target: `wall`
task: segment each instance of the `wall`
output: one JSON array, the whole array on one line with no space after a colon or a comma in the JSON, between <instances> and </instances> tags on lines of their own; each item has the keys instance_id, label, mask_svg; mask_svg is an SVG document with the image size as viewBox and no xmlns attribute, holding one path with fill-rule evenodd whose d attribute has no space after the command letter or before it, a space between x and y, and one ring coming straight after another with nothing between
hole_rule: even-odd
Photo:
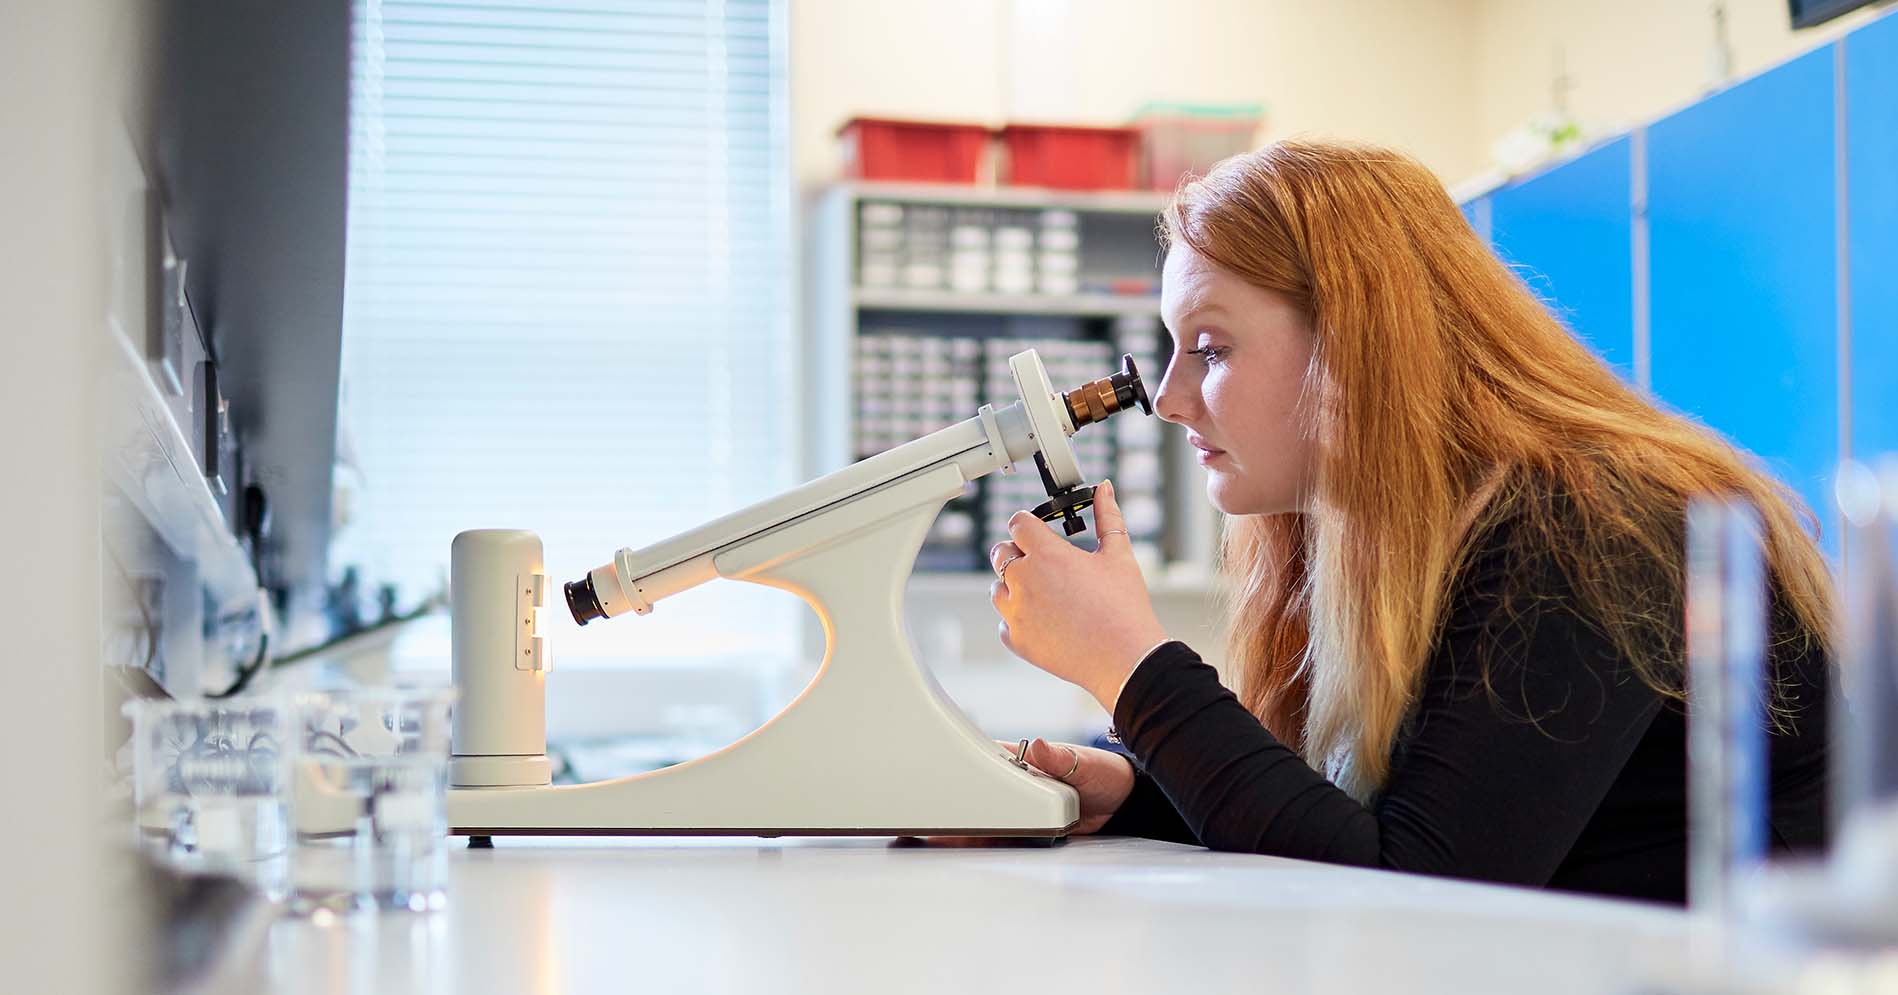
<instances>
[{"instance_id":1,"label":"wall","mask_svg":"<svg viewBox=\"0 0 1898 995\"><path fill-rule=\"evenodd\" d=\"M1697 99L1720 83L1746 77L1826 42L1877 16L1878 10L1860 10L1808 30L1792 31L1786 0L1726 0L1733 75L1723 82L1714 78L1714 25L1711 0L1595 0L1584 4L1565 0L1479 0L1474 23L1476 119L1471 129L1481 153L1497 138L1552 105L1557 46L1562 47L1570 111L1592 133L1616 132L1658 117Z\"/></svg>"},{"instance_id":2,"label":"wall","mask_svg":"<svg viewBox=\"0 0 1898 995\"><path fill-rule=\"evenodd\" d=\"M1591 130L1609 133L1658 116L1698 98L1714 84L1712 0L1423 0L1401 3L1384 0L1205 0L1167 5L1137 0L975 0L957 5L869 0L804 0L791 5L792 138L795 176L806 190L836 175L835 127L856 113L1000 123L1012 119L1116 124L1148 99L1266 102L1269 138L1307 131L1382 141L1406 148L1452 185L1484 172L1494 140L1551 105L1556 47L1563 47L1570 109ZM1791 30L1786 0L1727 0L1732 79L1750 75L1848 31L1877 14L1865 9L1803 32Z\"/></svg>"},{"instance_id":3,"label":"wall","mask_svg":"<svg viewBox=\"0 0 1898 995\"><path fill-rule=\"evenodd\" d=\"M1405 148L1449 179L1471 174L1484 163L1471 109L1476 102L1473 24L1479 0L1334 0L1210 0L1189 4L1162 4L1144 0L973 0L954 4L873 0L804 0L791 4L791 77L793 162L799 185L807 189L834 177L837 166L835 128L857 114L965 120L998 124L1008 120L1117 124L1148 100L1266 102L1271 137L1308 131L1385 141Z\"/></svg>"},{"instance_id":4,"label":"wall","mask_svg":"<svg viewBox=\"0 0 1898 995\"><path fill-rule=\"evenodd\" d=\"M32 98L0 101L0 218L0 286L9 319L0 331L0 414L8 428L0 443L8 486L0 489L0 521L8 524L4 573L0 577L0 622L5 628L8 715L0 725L0 748L18 761L9 772L9 817L0 821L0 893L8 897L0 918L0 959L7 991L92 992L119 983L111 964L142 962L120 927L121 912L102 901L105 878L125 871L105 859L100 665L97 518L100 501L93 427L94 350L103 337L107 253L102 140L111 129L109 40L130 5L114 0L60 4L0 4L0 92Z\"/></svg>"}]
</instances>

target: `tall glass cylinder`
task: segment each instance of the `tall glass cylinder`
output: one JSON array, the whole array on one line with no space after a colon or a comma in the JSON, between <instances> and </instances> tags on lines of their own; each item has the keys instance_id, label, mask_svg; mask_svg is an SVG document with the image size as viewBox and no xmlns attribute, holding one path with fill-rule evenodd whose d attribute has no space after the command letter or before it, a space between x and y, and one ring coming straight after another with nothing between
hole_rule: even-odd
<instances>
[{"instance_id":1,"label":"tall glass cylinder","mask_svg":"<svg viewBox=\"0 0 1898 995\"><path fill-rule=\"evenodd\" d=\"M1724 915L1734 911L1735 881L1764 858L1768 791L1765 716L1768 593L1759 519L1754 509L1742 502L1702 499L1690 503L1687 516L1686 611L1689 704L1690 904L1695 910Z\"/></svg>"},{"instance_id":2,"label":"tall glass cylinder","mask_svg":"<svg viewBox=\"0 0 1898 995\"><path fill-rule=\"evenodd\" d=\"M1837 485L1838 499L1846 521L1839 680L1835 684L1832 727L1835 773L1832 795L1834 836L1841 834L1853 814L1879 811L1898 803L1898 460L1887 461L1878 473L1861 463L1842 466Z\"/></svg>"}]
</instances>

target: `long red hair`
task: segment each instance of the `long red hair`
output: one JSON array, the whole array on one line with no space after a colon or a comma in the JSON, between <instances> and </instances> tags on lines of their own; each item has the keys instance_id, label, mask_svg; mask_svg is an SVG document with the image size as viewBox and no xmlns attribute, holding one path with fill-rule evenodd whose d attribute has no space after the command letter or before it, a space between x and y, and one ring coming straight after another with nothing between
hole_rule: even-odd
<instances>
[{"instance_id":1,"label":"long red hair","mask_svg":"<svg viewBox=\"0 0 1898 995\"><path fill-rule=\"evenodd\" d=\"M1221 568L1228 581L1230 657L1240 670L1242 699L1270 730L1359 799L1370 798L1387 778L1392 743L1413 701L1444 617L1446 597L1474 537L1505 517L1557 559L1585 616L1598 625L1646 683L1677 697L1683 684L1681 520L1686 500L1702 493L1746 498L1760 510L1771 576L1805 638L1825 638L1830 614L1830 578L1797 498L1715 433L1654 406L1572 336L1478 236L1431 172L1403 153L1362 144L1297 139L1238 156L1182 187L1164 214L1161 234L1255 285L1290 296L1311 315L1316 345L1303 399L1319 445L1315 500L1305 512L1228 519Z\"/></svg>"}]
</instances>

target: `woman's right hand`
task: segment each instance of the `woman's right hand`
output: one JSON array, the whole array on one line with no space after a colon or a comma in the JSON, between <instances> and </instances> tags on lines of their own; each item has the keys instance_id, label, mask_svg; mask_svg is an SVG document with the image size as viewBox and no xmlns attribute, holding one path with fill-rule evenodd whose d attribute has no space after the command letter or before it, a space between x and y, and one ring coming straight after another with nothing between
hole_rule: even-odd
<instances>
[{"instance_id":1,"label":"woman's right hand","mask_svg":"<svg viewBox=\"0 0 1898 995\"><path fill-rule=\"evenodd\" d=\"M1074 787L1080 795L1080 821L1072 833L1081 835L1097 832L1119 808L1131 792L1134 782L1134 769L1125 756L1110 751L1068 744L1052 744L1040 739L1031 742L1025 757L1026 761L1042 772Z\"/></svg>"}]
</instances>

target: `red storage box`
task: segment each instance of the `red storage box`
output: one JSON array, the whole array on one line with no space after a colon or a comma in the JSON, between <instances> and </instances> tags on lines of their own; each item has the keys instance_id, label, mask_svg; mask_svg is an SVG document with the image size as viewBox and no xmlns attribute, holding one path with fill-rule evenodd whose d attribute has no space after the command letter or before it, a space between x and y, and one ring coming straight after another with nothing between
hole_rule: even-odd
<instances>
[{"instance_id":1,"label":"red storage box","mask_svg":"<svg viewBox=\"0 0 1898 995\"><path fill-rule=\"evenodd\" d=\"M1133 189L1137 183L1141 134L1134 128L1021 125L1011 125L1000 130L1006 154L1005 184L1078 190Z\"/></svg>"},{"instance_id":2,"label":"red storage box","mask_svg":"<svg viewBox=\"0 0 1898 995\"><path fill-rule=\"evenodd\" d=\"M989 133L985 126L859 117L848 121L837 131L842 143L844 176L855 179L973 184L980 180L983 161L988 149Z\"/></svg>"}]
</instances>

